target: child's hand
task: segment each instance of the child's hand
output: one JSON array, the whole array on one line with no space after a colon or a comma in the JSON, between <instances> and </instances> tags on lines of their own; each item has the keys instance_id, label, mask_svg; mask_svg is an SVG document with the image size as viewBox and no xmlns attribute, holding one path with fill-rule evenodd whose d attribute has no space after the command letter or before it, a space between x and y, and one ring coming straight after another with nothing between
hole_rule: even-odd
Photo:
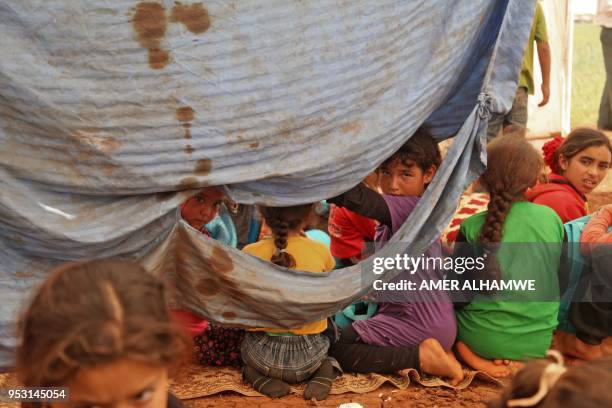
<instances>
[{"instance_id":1,"label":"child's hand","mask_svg":"<svg viewBox=\"0 0 612 408\"><path fill-rule=\"evenodd\" d=\"M608 232L608 230L612 225L612 204L608 204L600 208L592 217L583 229L580 239L580 246L582 254L588 256L594 248L595 246L603 244L612 244L612 232Z\"/></svg>"}]
</instances>

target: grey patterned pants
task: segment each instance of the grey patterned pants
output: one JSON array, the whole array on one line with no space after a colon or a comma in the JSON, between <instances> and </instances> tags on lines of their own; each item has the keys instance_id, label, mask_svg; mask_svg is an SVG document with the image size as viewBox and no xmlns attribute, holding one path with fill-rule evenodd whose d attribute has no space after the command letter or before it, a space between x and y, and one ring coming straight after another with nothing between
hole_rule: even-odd
<instances>
[{"instance_id":1,"label":"grey patterned pants","mask_svg":"<svg viewBox=\"0 0 612 408\"><path fill-rule=\"evenodd\" d=\"M506 114L492 114L490 120L489 118L487 133L487 140L491 140L496 137L502 128L510 124L517 124L526 127L528 117L527 108L527 99L528 101L527 89L523 87L518 87L516 93L511 110Z\"/></svg>"},{"instance_id":2,"label":"grey patterned pants","mask_svg":"<svg viewBox=\"0 0 612 408\"><path fill-rule=\"evenodd\" d=\"M278 379L292 384L301 382L311 377L325 359L329 359L338 372L342 371L334 358L327 355L330 344L329 338L322 334L285 336L269 336L261 332L247 332L241 347L241 356L245 364L255 369L265 376Z\"/></svg>"}]
</instances>

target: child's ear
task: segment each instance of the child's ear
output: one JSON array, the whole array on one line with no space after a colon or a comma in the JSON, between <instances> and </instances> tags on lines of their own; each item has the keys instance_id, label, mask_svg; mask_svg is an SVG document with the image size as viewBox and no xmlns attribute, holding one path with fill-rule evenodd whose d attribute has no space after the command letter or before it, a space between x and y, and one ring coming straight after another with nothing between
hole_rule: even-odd
<instances>
[{"instance_id":1,"label":"child's ear","mask_svg":"<svg viewBox=\"0 0 612 408\"><path fill-rule=\"evenodd\" d=\"M432 165L427 171L425 171L423 178L424 178L424 182L425 184L429 184L432 180L437 170L437 166L436 165Z\"/></svg>"},{"instance_id":2,"label":"child's ear","mask_svg":"<svg viewBox=\"0 0 612 408\"><path fill-rule=\"evenodd\" d=\"M569 163L569 162L565 156L561 155L559 155L558 164L559 164L559 168L563 171L567 170Z\"/></svg>"}]
</instances>

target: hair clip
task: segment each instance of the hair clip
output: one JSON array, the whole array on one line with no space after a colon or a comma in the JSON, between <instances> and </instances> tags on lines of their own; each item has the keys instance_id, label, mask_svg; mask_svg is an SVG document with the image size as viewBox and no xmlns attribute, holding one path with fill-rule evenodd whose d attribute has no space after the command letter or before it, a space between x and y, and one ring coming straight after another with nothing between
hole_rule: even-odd
<instances>
[{"instance_id":1,"label":"hair clip","mask_svg":"<svg viewBox=\"0 0 612 408\"><path fill-rule=\"evenodd\" d=\"M567 371L563 364L563 357L557 350L549 350L546 356L553 357L556 361L545 367L540 378L539 387L538 391L533 396L525 398L514 399L507 401L507 407L531 407L536 405L542 401L546 396L549 390L553 388L558 379Z\"/></svg>"},{"instance_id":2,"label":"hair clip","mask_svg":"<svg viewBox=\"0 0 612 408\"><path fill-rule=\"evenodd\" d=\"M281 254L282 253L287 253L287 250L286 249L282 249L276 248L274 255L275 256L277 256Z\"/></svg>"}]
</instances>

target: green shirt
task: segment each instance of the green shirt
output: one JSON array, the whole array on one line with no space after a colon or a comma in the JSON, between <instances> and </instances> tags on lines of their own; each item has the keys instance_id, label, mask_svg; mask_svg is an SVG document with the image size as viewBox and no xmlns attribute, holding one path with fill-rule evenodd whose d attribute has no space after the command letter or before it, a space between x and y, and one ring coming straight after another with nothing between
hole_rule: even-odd
<instances>
[{"instance_id":1,"label":"green shirt","mask_svg":"<svg viewBox=\"0 0 612 408\"><path fill-rule=\"evenodd\" d=\"M486 359L504 359L521 360L544 357L551 343L553 330L557 327L558 301L536 301L532 299L558 299L558 275L564 232L562 222L556 213L548 207L526 202L518 202L513 204L502 227L502 245L496 254L502 273L502 280L536 280L536 292L511 292L512 298L504 297L508 292L499 292L492 296L479 295L466 307L457 311L458 341L463 341L473 351ZM459 229L469 243L476 244L488 212L481 212L465 220Z\"/></svg>"},{"instance_id":2,"label":"green shirt","mask_svg":"<svg viewBox=\"0 0 612 408\"><path fill-rule=\"evenodd\" d=\"M522 68L519 79L519 87L523 87L527 88L528 94L534 94L533 66L534 50L534 41L540 43L544 43L548 42L548 39L546 25L542 8L540 3L536 1L536 6L534 18L529 39L525 51Z\"/></svg>"}]
</instances>

